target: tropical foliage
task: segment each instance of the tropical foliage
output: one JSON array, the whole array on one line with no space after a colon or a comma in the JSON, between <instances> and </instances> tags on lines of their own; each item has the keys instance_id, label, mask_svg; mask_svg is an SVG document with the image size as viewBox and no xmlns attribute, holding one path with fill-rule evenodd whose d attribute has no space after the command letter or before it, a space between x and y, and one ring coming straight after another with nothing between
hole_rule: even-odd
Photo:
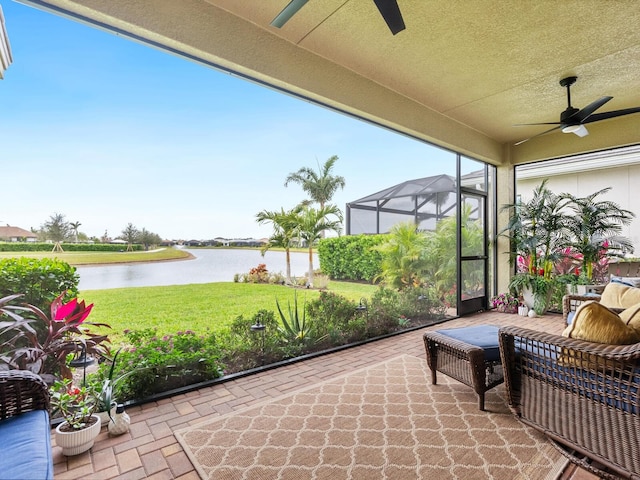
<instances>
[{"instance_id":1,"label":"tropical foliage","mask_svg":"<svg viewBox=\"0 0 640 480\"><path fill-rule=\"evenodd\" d=\"M276 298L276 305L282 324L279 330L286 342L298 342L303 343L309 341L309 334L311 330L311 322L307 321L305 305L303 305L302 312L299 311L298 306L297 295L294 295L293 307L289 301L287 306L286 315Z\"/></svg>"},{"instance_id":2,"label":"tropical foliage","mask_svg":"<svg viewBox=\"0 0 640 480\"><path fill-rule=\"evenodd\" d=\"M295 241L299 238L300 214L302 210L302 206L298 206L286 212L282 207L280 211L273 211L263 210L256 215L256 219L259 224L270 223L273 225L273 234L269 237L268 242L261 250L263 257L269 249L275 247L284 249L286 257L286 283L291 285L291 263L290 250Z\"/></svg>"},{"instance_id":3,"label":"tropical foliage","mask_svg":"<svg viewBox=\"0 0 640 480\"><path fill-rule=\"evenodd\" d=\"M501 233L509 238L511 247L510 253L510 260L513 264L520 258L527 259L526 272L530 275L539 275L549 278L553 272L553 265L562 258L562 251L569 242L570 233L566 219L566 209L569 203L565 196L555 194L547 188L545 179L534 191L531 199L527 202L520 202L502 207L510 214L509 221Z\"/></svg>"},{"instance_id":4,"label":"tropical foliage","mask_svg":"<svg viewBox=\"0 0 640 480\"><path fill-rule=\"evenodd\" d=\"M506 227L501 233L510 240L509 258L516 266L516 274L511 279L510 288L520 295L524 289L530 289L535 296L534 310L540 314L547 310L550 299L561 294L556 292L568 283L591 283L594 279L594 270L599 275L604 272L609 258L622 255L632 251L631 242L621 235L622 227L628 224L634 216L632 212L622 209L614 202L596 199L611 189L604 189L584 197L564 193L556 194L550 191L545 180L534 191L531 200L502 207L510 213L510 219Z\"/></svg>"},{"instance_id":5,"label":"tropical foliage","mask_svg":"<svg viewBox=\"0 0 640 480\"><path fill-rule=\"evenodd\" d=\"M308 273L308 284L312 287L314 278L313 249L317 242L322 238L325 231L332 231L340 234L343 219L342 213L338 207L333 205L326 205L317 209L308 206L304 207L299 216L298 233L300 239L307 245L308 251L309 268Z\"/></svg>"},{"instance_id":6,"label":"tropical foliage","mask_svg":"<svg viewBox=\"0 0 640 480\"><path fill-rule=\"evenodd\" d=\"M571 238L567 245L575 252L574 258L581 262L582 272L588 280L592 280L594 275L594 269L603 258L623 257L625 253L633 251L633 245L629 239L621 235L623 227L629 224L635 216L633 212L623 209L615 202L604 200L597 200L597 198L611 190L610 186L582 198L565 193L564 197L569 200L569 207L572 213L566 217Z\"/></svg>"},{"instance_id":7,"label":"tropical foliage","mask_svg":"<svg viewBox=\"0 0 640 480\"><path fill-rule=\"evenodd\" d=\"M72 372L68 364L69 356L83 354L101 357L109 354L108 336L91 332L87 326L110 328L109 325L85 322L94 305L86 306L85 302L75 299L63 304L64 292L51 303L49 316L33 305L25 304L12 306L11 302L22 297L18 294L1 299L0 305L4 305L0 312L2 323L4 341L2 347L0 361L11 369L29 370L44 377L72 378ZM32 324L40 323L45 334L40 336Z\"/></svg>"},{"instance_id":8,"label":"tropical foliage","mask_svg":"<svg viewBox=\"0 0 640 480\"><path fill-rule=\"evenodd\" d=\"M398 289L417 287L423 284L427 275L429 266L428 253L429 239L425 233L418 230L414 222L404 222L393 226L385 243L373 248L382 254L382 271L375 281L384 281L385 285Z\"/></svg>"},{"instance_id":9,"label":"tropical foliage","mask_svg":"<svg viewBox=\"0 0 640 480\"><path fill-rule=\"evenodd\" d=\"M300 184L302 188L309 196L312 201L318 203L320 209L324 208L331 200L336 191L343 188L346 184L345 179L341 176L336 176L331 173L338 157L334 155L327 160L322 166L318 165L318 173L309 167L302 167L296 172L289 174L285 182L285 187L292 182Z\"/></svg>"}]
</instances>

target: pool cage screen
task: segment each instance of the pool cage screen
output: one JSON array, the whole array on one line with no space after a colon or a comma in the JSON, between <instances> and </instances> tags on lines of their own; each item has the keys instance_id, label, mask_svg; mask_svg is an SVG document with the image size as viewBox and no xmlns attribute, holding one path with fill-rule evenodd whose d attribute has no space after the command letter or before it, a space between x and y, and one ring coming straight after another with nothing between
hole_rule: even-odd
<instances>
[{"instance_id":1,"label":"pool cage screen","mask_svg":"<svg viewBox=\"0 0 640 480\"><path fill-rule=\"evenodd\" d=\"M388 233L394 225L412 220L420 230L434 231L438 221L456 215L456 204L457 188L455 177L445 174L406 181L355 201L348 203L346 207L346 235ZM473 189L484 190L484 171L480 170L461 176L461 186ZM474 209L471 214L472 219L478 219L479 212ZM461 202L466 202L466 195L461 192Z\"/></svg>"},{"instance_id":2,"label":"pool cage screen","mask_svg":"<svg viewBox=\"0 0 640 480\"><path fill-rule=\"evenodd\" d=\"M449 175L443 174L435 176L410 180L365 197L347 204L346 213L346 235L388 233L393 226L403 222L412 221L422 230L434 230L438 221L444 218L456 215L456 185L455 178Z\"/></svg>"}]
</instances>

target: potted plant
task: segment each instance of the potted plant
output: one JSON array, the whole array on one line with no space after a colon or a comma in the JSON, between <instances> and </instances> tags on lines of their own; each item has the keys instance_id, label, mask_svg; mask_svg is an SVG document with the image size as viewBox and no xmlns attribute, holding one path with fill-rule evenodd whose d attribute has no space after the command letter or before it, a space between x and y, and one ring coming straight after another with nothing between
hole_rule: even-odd
<instances>
[{"instance_id":1,"label":"potted plant","mask_svg":"<svg viewBox=\"0 0 640 480\"><path fill-rule=\"evenodd\" d=\"M502 313L508 313L513 314L518 313L518 308L520 304L518 298L514 296L509 293L501 293L491 298L491 304L493 308Z\"/></svg>"},{"instance_id":2,"label":"potted plant","mask_svg":"<svg viewBox=\"0 0 640 480\"><path fill-rule=\"evenodd\" d=\"M567 194L562 195L569 201L568 205L572 214L567 217L567 223L572 238L569 244L581 261L581 272L586 278L588 284L604 280L598 277L598 269L606 274L608 259L615 257L623 257L625 253L633 251L633 244L629 239L621 235L623 226L629 225L635 215L632 211L623 209L615 202L604 200L596 201L597 197L608 192L612 187L608 187L582 198Z\"/></svg>"},{"instance_id":3,"label":"potted plant","mask_svg":"<svg viewBox=\"0 0 640 480\"><path fill-rule=\"evenodd\" d=\"M97 413L101 420L102 426L107 425L110 421L114 421L117 406L117 402L114 396L114 389L118 383L134 373L140 369L135 369L120 375L114 378L118 356L122 349L118 350L110 361L110 367L104 379L95 387L97 392Z\"/></svg>"},{"instance_id":4,"label":"potted plant","mask_svg":"<svg viewBox=\"0 0 640 480\"><path fill-rule=\"evenodd\" d=\"M86 385L79 387L74 386L71 380L67 379L56 380L50 389L52 413L59 413L64 420L56 427L55 436L57 445L61 447L63 455L70 456L79 454L88 450L93 446L95 439L100 432L101 426L100 418L95 413L97 402L95 392L90 386Z\"/></svg>"},{"instance_id":5,"label":"potted plant","mask_svg":"<svg viewBox=\"0 0 640 480\"><path fill-rule=\"evenodd\" d=\"M510 240L510 260L517 265L517 273L512 277L509 288L521 295L529 308L533 308L539 316L546 312L556 284L554 277L554 264L563 258L563 251L568 245L570 232L568 226L566 210L569 200L564 196L556 195L547 188L545 179L534 191L531 200L504 206L502 210L508 210L510 215L508 225L499 233Z\"/></svg>"}]
</instances>

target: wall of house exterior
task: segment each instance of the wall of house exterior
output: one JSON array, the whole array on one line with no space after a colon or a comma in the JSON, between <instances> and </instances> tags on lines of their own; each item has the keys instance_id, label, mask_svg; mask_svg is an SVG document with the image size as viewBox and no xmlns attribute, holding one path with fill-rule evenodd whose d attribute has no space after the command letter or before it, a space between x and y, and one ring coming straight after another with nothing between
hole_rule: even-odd
<instances>
[{"instance_id":1,"label":"wall of house exterior","mask_svg":"<svg viewBox=\"0 0 640 480\"><path fill-rule=\"evenodd\" d=\"M634 256L640 257L640 203L637 199L640 188L640 147L636 146L612 151L555 160L539 164L516 167L516 195L522 196L523 200L530 199L535 188L546 178L548 188L555 193L569 193L583 197L610 186L610 191L598 197L598 200L606 200L616 202L621 207L635 213L636 217L629 226L623 228L623 235L629 238L635 246Z\"/></svg>"}]
</instances>

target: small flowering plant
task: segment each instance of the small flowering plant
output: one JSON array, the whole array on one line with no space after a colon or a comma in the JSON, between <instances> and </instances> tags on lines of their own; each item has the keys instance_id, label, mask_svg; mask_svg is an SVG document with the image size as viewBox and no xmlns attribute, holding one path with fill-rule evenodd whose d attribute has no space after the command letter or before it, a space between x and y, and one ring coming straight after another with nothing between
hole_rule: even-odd
<instances>
[{"instance_id":1,"label":"small flowering plant","mask_svg":"<svg viewBox=\"0 0 640 480\"><path fill-rule=\"evenodd\" d=\"M97 409L97 403L96 393L91 385L86 385L79 387L73 385L72 380L66 379L62 379L55 382L50 389L52 410L54 413L59 412L67 423L70 431L83 429L91 425L90 420L92 415Z\"/></svg>"},{"instance_id":2,"label":"small flowering plant","mask_svg":"<svg viewBox=\"0 0 640 480\"><path fill-rule=\"evenodd\" d=\"M500 312L507 313L517 313L519 304L518 298L508 293L501 293L491 298L491 306Z\"/></svg>"}]
</instances>

